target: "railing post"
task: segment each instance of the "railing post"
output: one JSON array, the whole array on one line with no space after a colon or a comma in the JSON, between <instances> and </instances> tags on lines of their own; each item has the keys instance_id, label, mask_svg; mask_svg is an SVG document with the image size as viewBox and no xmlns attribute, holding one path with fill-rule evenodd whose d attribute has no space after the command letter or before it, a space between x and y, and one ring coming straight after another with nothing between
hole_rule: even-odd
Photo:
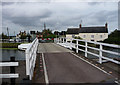
<instances>
[{"instance_id":1,"label":"railing post","mask_svg":"<svg viewBox=\"0 0 120 85\"><path fill-rule=\"evenodd\" d=\"M29 54L27 50L25 51L26 57L26 75L29 75Z\"/></svg>"},{"instance_id":2,"label":"railing post","mask_svg":"<svg viewBox=\"0 0 120 85\"><path fill-rule=\"evenodd\" d=\"M66 41L65 42L67 43L67 38L65 38Z\"/></svg>"},{"instance_id":3,"label":"railing post","mask_svg":"<svg viewBox=\"0 0 120 85\"><path fill-rule=\"evenodd\" d=\"M61 44L62 40L60 37L60 42Z\"/></svg>"},{"instance_id":4,"label":"railing post","mask_svg":"<svg viewBox=\"0 0 120 85\"><path fill-rule=\"evenodd\" d=\"M70 49L72 49L72 38L69 40L71 40L70 43Z\"/></svg>"},{"instance_id":5,"label":"railing post","mask_svg":"<svg viewBox=\"0 0 120 85\"><path fill-rule=\"evenodd\" d=\"M76 40L76 53L78 53L78 40Z\"/></svg>"},{"instance_id":6,"label":"railing post","mask_svg":"<svg viewBox=\"0 0 120 85\"><path fill-rule=\"evenodd\" d=\"M66 38L63 38L63 42L64 44L64 39Z\"/></svg>"},{"instance_id":7,"label":"railing post","mask_svg":"<svg viewBox=\"0 0 120 85\"><path fill-rule=\"evenodd\" d=\"M60 43L60 39L58 37L58 43Z\"/></svg>"},{"instance_id":8,"label":"railing post","mask_svg":"<svg viewBox=\"0 0 120 85\"><path fill-rule=\"evenodd\" d=\"M10 66L10 73L15 73L15 66ZM10 79L11 85L15 85L15 78L12 78ZM13 62L15 62L15 57L13 56L14 57L10 57L10 61Z\"/></svg>"},{"instance_id":9,"label":"railing post","mask_svg":"<svg viewBox=\"0 0 120 85\"><path fill-rule=\"evenodd\" d=\"M85 42L85 57L87 57L87 44L88 44L86 40Z\"/></svg>"},{"instance_id":10,"label":"railing post","mask_svg":"<svg viewBox=\"0 0 120 85\"><path fill-rule=\"evenodd\" d=\"M100 48L99 55L99 63L102 64L102 51L103 47L102 49L102 44L100 44Z\"/></svg>"}]
</instances>

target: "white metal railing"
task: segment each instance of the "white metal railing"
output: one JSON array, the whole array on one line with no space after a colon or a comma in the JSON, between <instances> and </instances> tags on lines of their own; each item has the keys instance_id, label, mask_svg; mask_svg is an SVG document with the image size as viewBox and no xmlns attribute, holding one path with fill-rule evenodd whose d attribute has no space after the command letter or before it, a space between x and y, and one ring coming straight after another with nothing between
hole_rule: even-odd
<instances>
[{"instance_id":1,"label":"white metal railing","mask_svg":"<svg viewBox=\"0 0 120 85\"><path fill-rule=\"evenodd\" d=\"M115 55L120 56L120 53L118 52L116 52L108 50L103 49L103 45L104 46L115 48L120 49L120 46L118 45L103 43L91 41L88 41L79 39L69 38L70 39L66 38L57 38L53 41L56 43L60 45L71 49L74 48L76 49L76 53L78 53L79 50L83 52L85 52L85 57L89 56L86 54L90 54L95 56L99 58L99 62L101 65L103 61L104 63L104 60L110 61L117 64L120 64L120 62L118 60L108 57L103 56L103 52ZM96 48L88 45L88 43L93 43L91 44L99 45L99 48ZM99 54L88 51L88 47L90 49L99 51ZM78 42L83 42L86 44L84 45L80 44ZM85 49L86 50L78 48L80 47L84 47ZM76 41L76 43L71 42L74 41L72 40ZM68 43L67 39L70 40Z\"/></svg>"},{"instance_id":2,"label":"white metal railing","mask_svg":"<svg viewBox=\"0 0 120 85\"><path fill-rule=\"evenodd\" d=\"M34 40L26 50L25 52L26 58L26 75L28 75L30 80L32 80L34 70L36 59L36 57L37 53L36 55L37 51L38 44L38 40L36 37Z\"/></svg>"},{"instance_id":3,"label":"white metal railing","mask_svg":"<svg viewBox=\"0 0 120 85\"><path fill-rule=\"evenodd\" d=\"M19 74L15 73L17 74L13 73L10 73L12 74L0 74L0 78L18 78L19 76ZM18 62L0 62L0 67L11 66L18 66L19 65Z\"/></svg>"}]
</instances>

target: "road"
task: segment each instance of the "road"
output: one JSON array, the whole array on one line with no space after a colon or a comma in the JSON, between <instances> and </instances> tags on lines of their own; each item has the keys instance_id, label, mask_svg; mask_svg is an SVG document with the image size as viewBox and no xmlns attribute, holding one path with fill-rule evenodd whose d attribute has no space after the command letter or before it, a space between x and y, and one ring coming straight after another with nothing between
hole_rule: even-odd
<instances>
[{"instance_id":1,"label":"road","mask_svg":"<svg viewBox=\"0 0 120 85\"><path fill-rule=\"evenodd\" d=\"M72 53L74 52L70 50L57 45L52 43L41 43L40 45L39 43L38 51L39 53L43 53L44 57L45 65L47 74L46 72L46 74L48 78L49 83L99 83L108 81L112 79L113 79L113 77L107 74L93 66L80 59L74 55Z\"/></svg>"}]
</instances>

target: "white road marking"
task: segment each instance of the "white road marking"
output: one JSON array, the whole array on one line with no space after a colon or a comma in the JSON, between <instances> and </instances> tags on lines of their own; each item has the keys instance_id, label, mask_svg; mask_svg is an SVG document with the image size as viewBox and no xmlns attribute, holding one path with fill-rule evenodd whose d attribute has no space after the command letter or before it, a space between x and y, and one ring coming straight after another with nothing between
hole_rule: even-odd
<instances>
[{"instance_id":1,"label":"white road marking","mask_svg":"<svg viewBox=\"0 0 120 85\"><path fill-rule=\"evenodd\" d=\"M75 54L71 52L71 54L72 54L78 58L89 64L103 72L109 75L112 75L108 73L102 69L89 62Z\"/></svg>"},{"instance_id":2,"label":"white road marking","mask_svg":"<svg viewBox=\"0 0 120 85\"><path fill-rule=\"evenodd\" d=\"M47 72L45 62L44 58L44 54L42 53L43 65L44 72L45 78L45 80L46 84L50 84L49 83Z\"/></svg>"}]
</instances>

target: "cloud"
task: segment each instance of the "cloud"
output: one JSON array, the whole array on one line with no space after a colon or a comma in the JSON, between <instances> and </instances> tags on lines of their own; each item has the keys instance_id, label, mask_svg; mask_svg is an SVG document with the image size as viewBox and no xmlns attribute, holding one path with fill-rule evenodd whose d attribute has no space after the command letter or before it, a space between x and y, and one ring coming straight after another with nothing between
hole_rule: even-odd
<instances>
[{"instance_id":1,"label":"cloud","mask_svg":"<svg viewBox=\"0 0 120 85\"><path fill-rule=\"evenodd\" d=\"M107 22L111 23L110 28L113 29L113 27L117 27L117 21L116 21L118 16L117 13L117 6L116 8L117 3L112 3L108 2L104 3L96 2L63 2L54 2L50 1L50 3L46 3L28 2L16 2L14 3L4 2L2 6L3 10L2 15L3 20L3 24L4 26L8 26L12 29L17 30L15 31L24 30L42 30L44 22L47 24L47 28L49 28L53 30L67 30L68 27L78 27L78 26L81 22L81 20L83 21L82 23L84 26L95 25L103 25ZM17 28L19 29L16 29Z\"/></svg>"}]
</instances>

